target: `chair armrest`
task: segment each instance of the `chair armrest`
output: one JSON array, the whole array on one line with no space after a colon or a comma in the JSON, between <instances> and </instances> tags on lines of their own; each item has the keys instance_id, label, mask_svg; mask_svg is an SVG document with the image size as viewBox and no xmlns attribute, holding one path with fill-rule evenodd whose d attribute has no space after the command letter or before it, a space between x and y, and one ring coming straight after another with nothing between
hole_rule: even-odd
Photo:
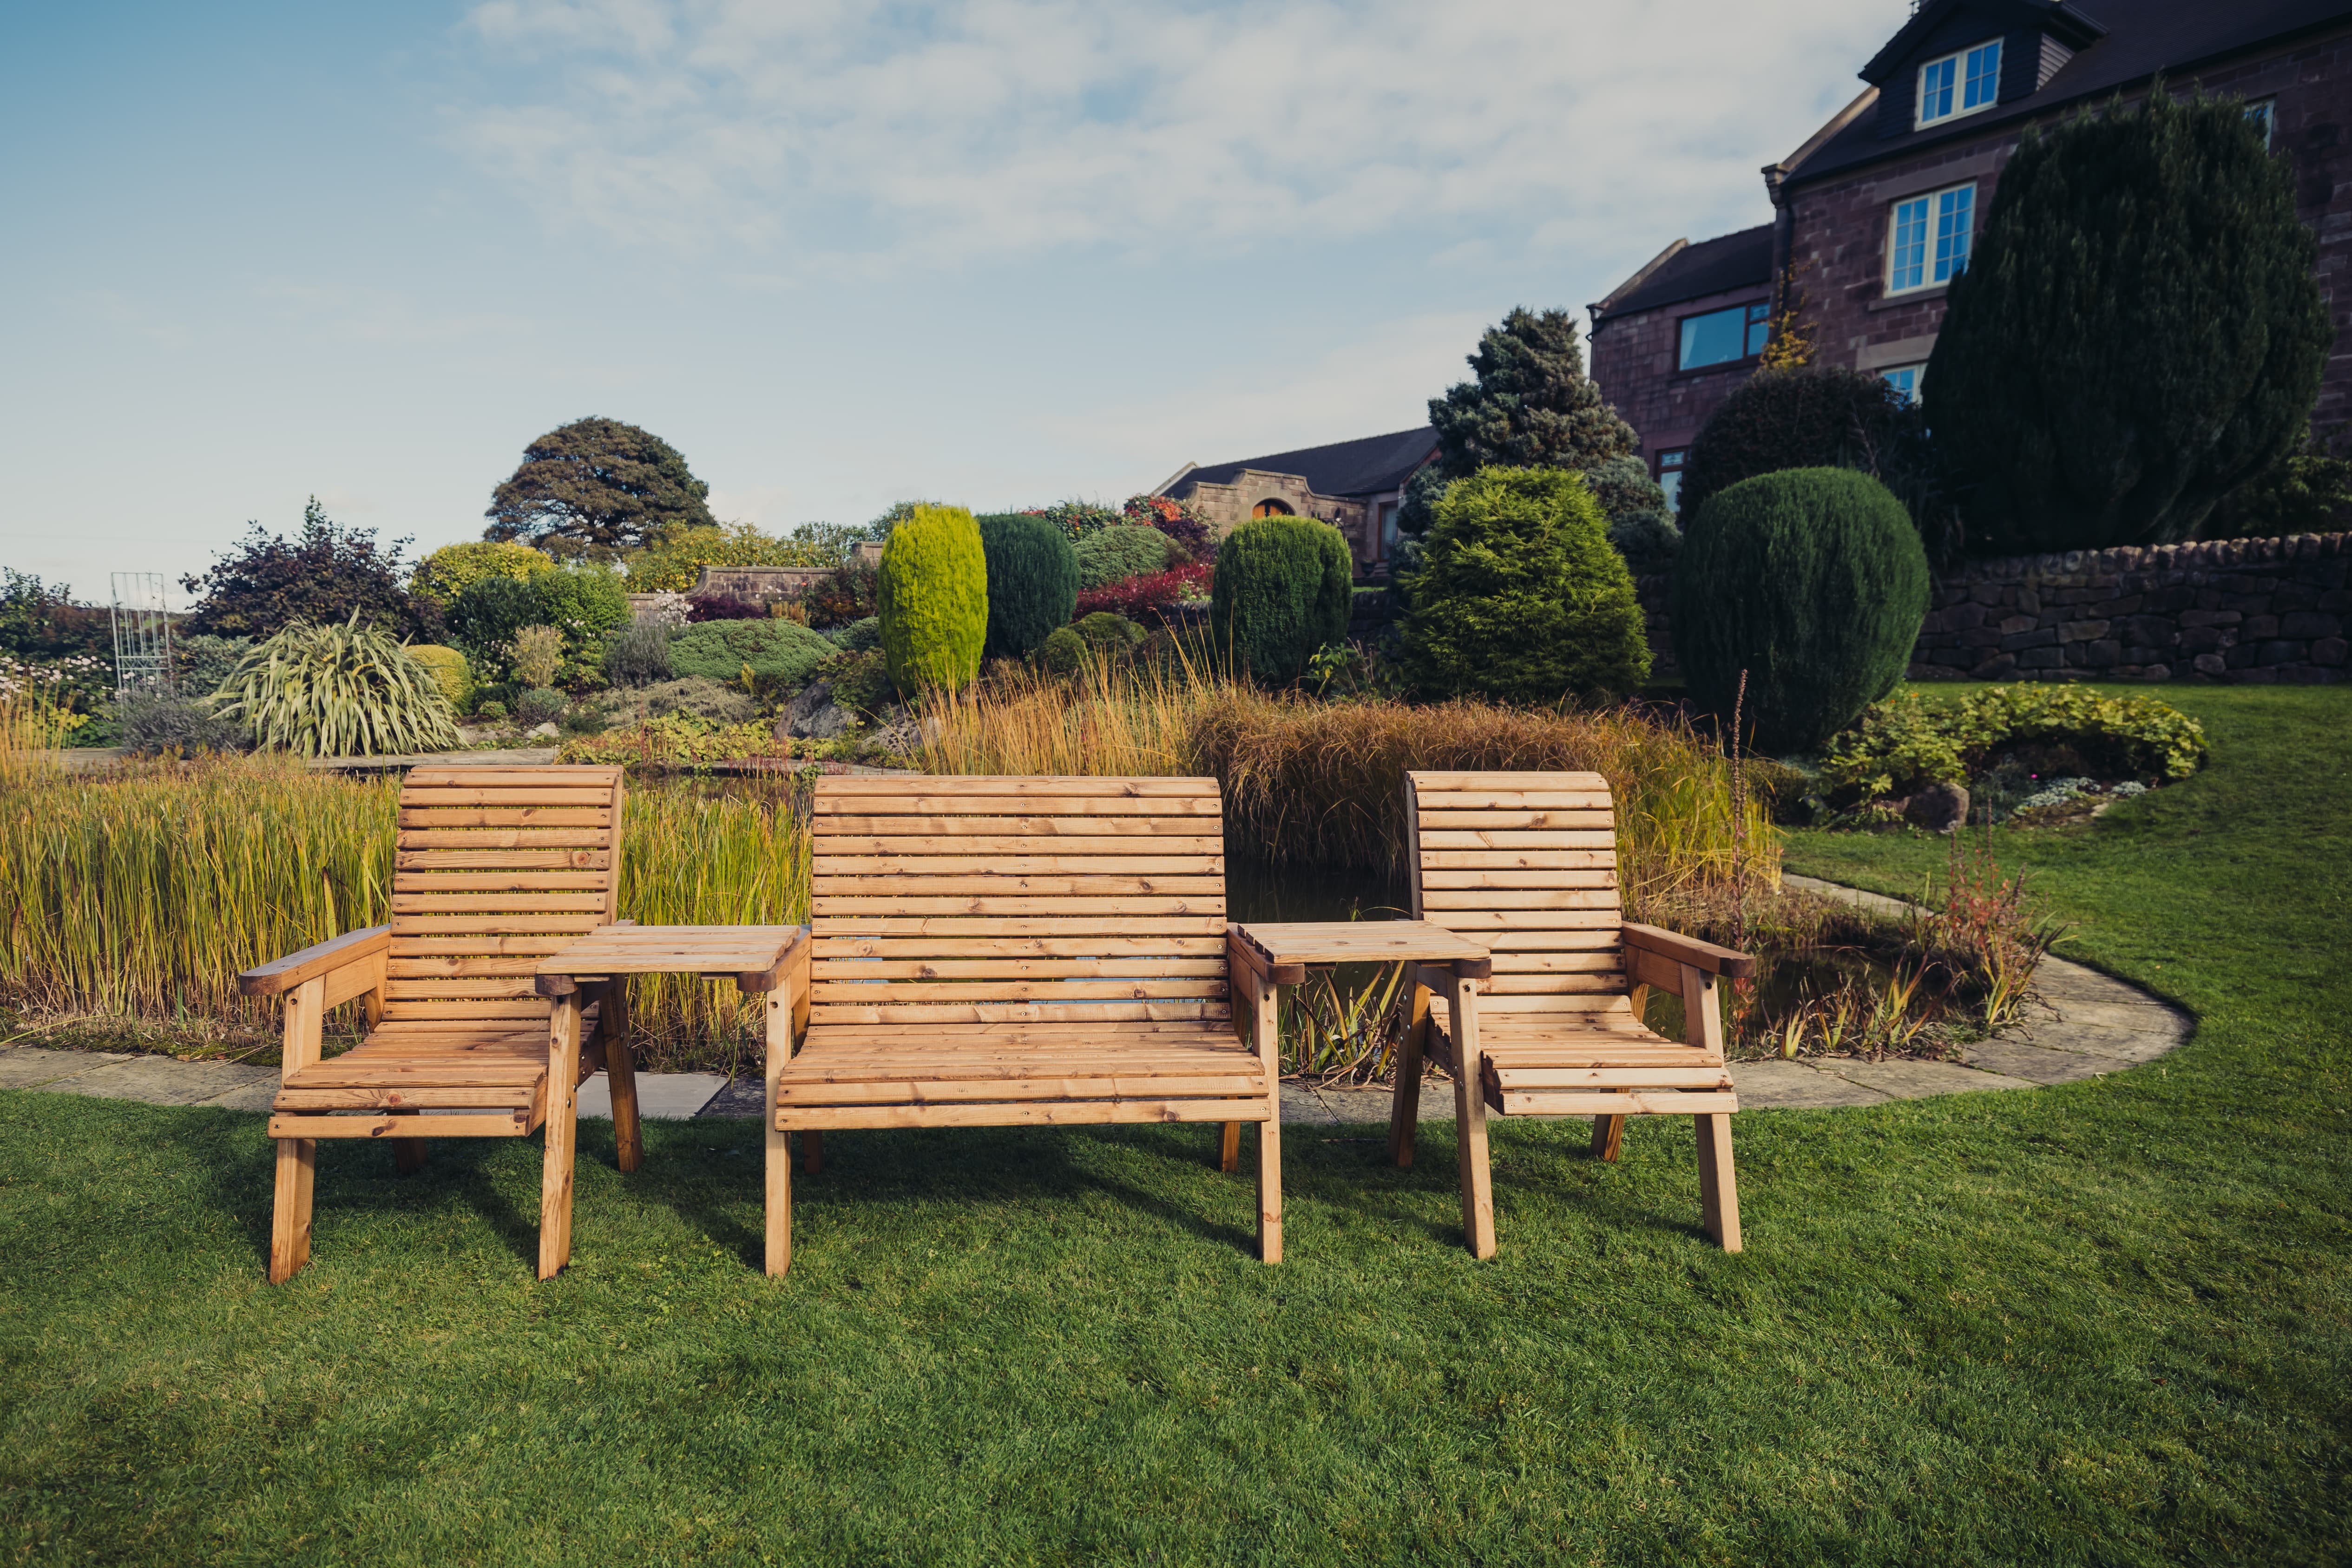
<instances>
[{"instance_id":1,"label":"chair armrest","mask_svg":"<svg viewBox=\"0 0 2352 1568\"><path fill-rule=\"evenodd\" d=\"M1484 966L1488 973L1463 973L1451 965L1413 964L1411 975L1412 983L1440 994L1445 994L1457 976L1464 980L1475 981L1486 979L1491 976L1491 960L1471 961ZM1475 986L1465 988L1475 992Z\"/></svg>"},{"instance_id":2,"label":"chair armrest","mask_svg":"<svg viewBox=\"0 0 2352 1568\"><path fill-rule=\"evenodd\" d=\"M1229 924L1227 933L1227 953L1230 968L1247 969L1258 975L1266 983L1276 987L1303 984L1306 973L1305 964L1276 964L1249 939L1238 924Z\"/></svg>"},{"instance_id":3,"label":"chair armrest","mask_svg":"<svg viewBox=\"0 0 2352 1568\"><path fill-rule=\"evenodd\" d=\"M1757 961L1752 956L1650 925L1628 922L1621 926L1623 944L1732 980L1750 978L1756 974Z\"/></svg>"},{"instance_id":4,"label":"chair armrest","mask_svg":"<svg viewBox=\"0 0 2352 1568\"><path fill-rule=\"evenodd\" d=\"M793 936L774 961L764 969L739 973L736 977L740 991L746 993L763 993L788 987L805 974L805 960L811 937L811 928L806 925L795 928Z\"/></svg>"},{"instance_id":5,"label":"chair armrest","mask_svg":"<svg viewBox=\"0 0 2352 1568\"><path fill-rule=\"evenodd\" d=\"M278 995L353 963L364 961L388 949L392 926L387 925L360 929L240 973L238 979L241 994L257 997Z\"/></svg>"}]
</instances>

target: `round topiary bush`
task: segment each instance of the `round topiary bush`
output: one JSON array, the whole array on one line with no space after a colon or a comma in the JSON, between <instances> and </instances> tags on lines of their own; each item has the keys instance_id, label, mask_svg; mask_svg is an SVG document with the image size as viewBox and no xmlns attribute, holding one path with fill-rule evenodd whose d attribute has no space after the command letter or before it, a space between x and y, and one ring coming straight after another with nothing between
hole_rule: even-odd
<instances>
[{"instance_id":1,"label":"round topiary bush","mask_svg":"<svg viewBox=\"0 0 2352 1568\"><path fill-rule=\"evenodd\" d=\"M1687 526L1675 579L1673 612L1675 643L1694 701L1727 721L1743 669L1748 678L1742 722L1757 749L1776 755L1813 749L1895 687L1904 673L1929 602L1930 573L1924 549L1901 503L1879 482L1847 468L1813 467L1778 472L1742 481L1711 497Z\"/></svg>"},{"instance_id":2,"label":"round topiary bush","mask_svg":"<svg viewBox=\"0 0 2352 1568\"><path fill-rule=\"evenodd\" d=\"M1651 665L1643 618L1625 561L1610 542L1603 516L1582 475L1560 468L1489 468L1452 485L1438 503L1409 596L1411 607L1401 631L1401 662L1416 688L1429 695L1530 703L1630 695L1647 676Z\"/></svg>"},{"instance_id":3,"label":"round topiary bush","mask_svg":"<svg viewBox=\"0 0 2352 1568\"><path fill-rule=\"evenodd\" d=\"M1295 681L1318 649L1346 637L1351 604L1353 564L1345 538L1330 525L1308 518L1278 516L1255 519L1237 526L1218 549L1212 585L1212 623L1243 669L1258 679Z\"/></svg>"},{"instance_id":4,"label":"round topiary bush","mask_svg":"<svg viewBox=\"0 0 2352 1568\"><path fill-rule=\"evenodd\" d=\"M435 644L411 644L405 649L410 658L424 665L431 672L437 685L453 710L462 706L472 689L471 673L466 656L457 649Z\"/></svg>"},{"instance_id":5,"label":"round topiary bush","mask_svg":"<svg viewBox=\"0 0 2352 1568\"><path fill-rule=\"evenodd\" d=\"M702 622L678 630L668 643L668 669L674 678L705 677L725 683L739 683L747 665L758 681L791 685L806 682L820 663L839 652L832 640L798 623L782 620Z\"/></svg>"},{"instance_id":6,"label":"round topiary bush","mask_svg":"<svg viewBox=\"0 0 2352 1568\"><path fill-rule=\"evenodd\" d=\"M892 681L902 695L910 696L922 688L961 689L976 676L989 621L988 568L980 531L971 513L963 508L919 505L893 528L882 554L877 584L882 648Z\"/></svg>"},{"instance_id":7,"label":"round topiary bush","mask_svg":"<svg viewBox=\"0 0 2352 1568\"><path fill-rule=\"evenodd\" d=\"M1077 556L1063 531L1044 517L1023 514L990 516L978 519L987 573L988 621L983 650L989 657L1023 657L1040 645L1055 628L1069 623L1080 585Z\"/></svg>"},{"instance_id":8,"label":"round topiary bush","mask_svg":"<svg viewBox=\"0 0 2352 1568\"><path fill-rule=\"evenodd\" d=\"M1074 627L1065 626L1053 631L1039 645L1033 656L1034 662L1050 674L1065 677L1076 674L1087 663L1090 650L1086 640Z\"/></svg>"},{"instance_id":9,"label":"round topiary bush","mask_svg":"<svg viewBox=\"0 0 2352 1568\"><path fill-rule=\"evenodd\" d=\"M1076 542L1075 552L1081 590L1092 590L1130 578L1162 571L1168 564L1171 547L1167 536L1155 528L1121 523L1087 535Z\"/></svg>"}]
</instances>

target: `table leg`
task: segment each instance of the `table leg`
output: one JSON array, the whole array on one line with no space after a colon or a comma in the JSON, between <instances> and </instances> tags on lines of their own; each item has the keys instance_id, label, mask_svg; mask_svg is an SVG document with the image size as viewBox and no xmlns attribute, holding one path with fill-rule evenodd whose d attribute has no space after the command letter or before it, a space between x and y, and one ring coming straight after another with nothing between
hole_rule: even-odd
<instances>
[{"instance_id":1,"label":"table leg","mask_svg":"<svg viewBox=\"0 0 2352 1568\"><path fill-rule=\"evenodd\" d=\"M764 994L765 1069L761 1111L765 1163L765 1273L777 1278L788 1271L791 1257L792 1159L789 1134L778 1126L777 1097L782 1074L791 1055L793 993L780 989Z\"/></svg>"},{"instance_id":2,"label":"table leg","mask_svg":"<svg viewBox=\"0 0 2352 1568\"><path fill-rule=\"evenodd\" d=\"M540 1280L551 1279L569 1262L571 1252L571 1230L577 1116L576 1109L583 1012L580 995L576 990L551 1002L544 1139L545 1145L538 1273Z\"/></svg>"},{"instance_id":3,"label":"table leg","mask_svg":"<svg viewBox=\"0 0 2352 1568\"><path fill-rule=\"evenodd\" d=\"M616 1141L618 1168L625 1174L640 1169L644 1158L641 1124L629 1031L625 978L616 976L604 996L600 1016L605 1044L605 1062Z\"/></svg>"}]
</instances>

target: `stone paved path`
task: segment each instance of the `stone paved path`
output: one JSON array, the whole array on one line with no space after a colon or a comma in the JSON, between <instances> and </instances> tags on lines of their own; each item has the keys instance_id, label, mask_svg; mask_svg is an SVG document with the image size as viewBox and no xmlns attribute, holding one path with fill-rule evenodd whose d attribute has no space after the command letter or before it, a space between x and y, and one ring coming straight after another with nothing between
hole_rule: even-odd
<instances>
[{"instance_id":1,"label":"stone paved path","mask_svg":"<svg viewBox=\"0 0 2352 1568\"><path fill-rule=\"evenodd\" d=\"M1734 1063L1731 1070L1743 1108L1833 1108L1975 1091L2027 1089L2116 1071L2155 1059L2185 1042L2194 1027L2187 1014L2126 984L2063 959L2045 958L2037 974L2027 1020L1963 1051L1961 1061L1808 1060ZM0 1087L258 1112L267 1110L278 1081L276 1068L219 1062L183 1062L158 1056L50 1050L27 1045L0 1048ZM648 1119L756 1118L762 1087L759 1078L727 1079L709 1073L639 1074L641 1113ZM1327 1088L1286 1082L1282 1090L1285 1122L1328 1125L1384 1124L1389 1117L1389 1090ZM1786 883L1895 914L1906 907L1896 900L1791 875ZM610 1118L605 1076L600 1072L581 1088L582 1115ZM1424 1090L1424 1110L1435 1118L1450 1114L1450 1092Z\"/></svg>"}]
</instances>

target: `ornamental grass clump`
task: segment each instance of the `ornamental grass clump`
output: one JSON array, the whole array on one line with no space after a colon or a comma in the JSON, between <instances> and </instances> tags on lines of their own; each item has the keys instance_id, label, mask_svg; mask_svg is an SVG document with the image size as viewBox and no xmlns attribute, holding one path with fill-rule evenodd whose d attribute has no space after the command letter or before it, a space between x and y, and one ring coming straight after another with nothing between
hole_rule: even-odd
<instances>
[{"instance_id":1,"label":"ornamental grass clump","mask_svg":"<svg viewBox=\"0 0 2352 1568\"><path fill-rule=\"evenodd\" d=\"M451 709L432 672L381 632L361 626L356 613L344 624L293 623L247 653L208 702L220 716L240 723L265 747L310 756L366 756L448 749L460 744Z\"/></svg>"},{"instance_id":2,"label":"ornamental grass clump","mask_svg":"<svg viewBox=\"0 0 2352 1568\"><path fill-rule=\"evenodd\" d=\"M989 622L988 567L980 530L971 514L964 508L920 505L893 528L883 552L877 586L882 645L892 681L902 695L910 696L926 690L961 690L977 674Z\"/></svg>"}]
</instances>

